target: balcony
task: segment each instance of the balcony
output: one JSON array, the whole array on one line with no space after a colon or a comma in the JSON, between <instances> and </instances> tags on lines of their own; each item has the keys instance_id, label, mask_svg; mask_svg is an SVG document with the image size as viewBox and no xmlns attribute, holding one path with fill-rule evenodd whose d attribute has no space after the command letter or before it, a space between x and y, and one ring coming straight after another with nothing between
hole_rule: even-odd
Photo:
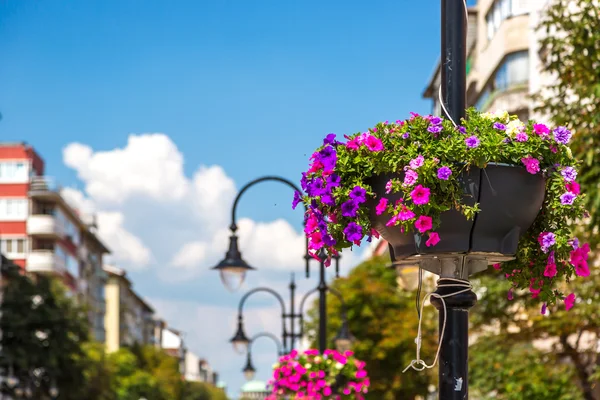
<instances>
[{"instance_id":1,"label":"balcony","mask_svg":"<svg viewBox=\"0 0 600 400\"><path fill-rule=\"evenodd\" d=\"M34 250L28 254L26 268L28 272L51 273L62 274L66 272L65 262L51 250Z\"/></svg>"},{"instance_id":2,"label":"balcony","mask_svg":"<svg viewBox=\"0 0 600 400\"><path fill-rule=\"evenodd\" d=\"M27 234L31 236L36 236L48 238L54 238L56 239L64 236L65 234L62 224L59 224L55 216L43 214L38 214L36 215L29 215L27 222Z\"/></svg>"}]
</instances>

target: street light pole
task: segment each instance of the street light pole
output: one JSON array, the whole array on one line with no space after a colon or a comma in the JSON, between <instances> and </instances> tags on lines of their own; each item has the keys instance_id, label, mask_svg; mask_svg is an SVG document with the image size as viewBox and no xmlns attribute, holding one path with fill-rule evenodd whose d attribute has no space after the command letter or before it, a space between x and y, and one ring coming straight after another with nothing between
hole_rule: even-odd
<instances>
[{"instance_id":1,"label":"street light pole","mask_svg":"<svg viewBox=\"0 0 600 400\"><path fill-rule=\"evenodd\" d=\"M440 279L435 293L439 296L432 296L431 303L439 310L439 319L441 347L439 357L439 399L444 400L468 399L468 310L476 304L477 296L472 290L453 284L444 284L444 278L462 281L468 286L469 262L468 257L458 256L441 259ZM458 124L465 115L466 101L466 45L468 16L464 0L441 0L441 103L449 118Z\"/></svg>"},{"instance_id":2,"label":"street light pole","mask_svg":"<svg viewBox=\"0 0 600 400\"><path fill-rule=\"evenodd\" d=\"M259 183L267 181L274 181L282 183L290 187L298 193L303 193L293 182L284 178L276 176L265 176L256 179L246 184L238 193L234 201L231 212L231 222L230 229L232 233L230 240L230 245L225 257L218 265L212 268L220 271L221 277L224 284L230 289L234 290L241 285L247 271L254 270L242 257L238 247L238 239L236 232L238 228L236 221L236 213L238 205L242 195L251 187ZM327 267L325 264L327 258L325 253L322 249L318 254L318 258L320 263L318 291L320 295L319 302L319 349L321 353L326 349L327 333L326 297L328 288L326 278L325 270ZM304 257L306 264L306 277L309 278L310 259L314 258L309 255L308 242L308 238L306 238L306 253ZM294 319L298 316L291 316L292 323L291 330L291 348L293 349L296 337L294 329ZM339 255L333 257L335 264L336 277L339 276ZM293 315L294 300L292 292L291 306ZM293 282L290 286L290 290L294 291L296 287Z\"/></svg>"}]
</instances>

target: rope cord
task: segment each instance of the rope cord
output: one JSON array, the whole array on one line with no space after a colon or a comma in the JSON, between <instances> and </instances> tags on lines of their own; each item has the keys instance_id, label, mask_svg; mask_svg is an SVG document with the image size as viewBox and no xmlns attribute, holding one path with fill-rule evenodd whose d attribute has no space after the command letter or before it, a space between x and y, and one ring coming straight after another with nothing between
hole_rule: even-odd
<instances>
[{"instance_id":1,"label":"rope cord","mask_svg":"<svg viewBox=\"0 0 600 400\"><path fill-rule=\"evenodd\" d=\"M412 360L410 364L402 371L404 373L411 368L417 371L422 371L427 368L428 369L433 368L436 364L438 360L445 332L447 317L447 310L446 303L444 299L450 297L473 290L472 284L469 281L451 278L440 278L438 281L438 288L448 288L452 287L462 289L445 295L441 295L433 292L426 295L423 300L420 310L417 336L415 340L416 346L416 359ZM421 359L422 331L422 324L423 308L427 299L433 297L440 299L442 304L443 312L444 317L437 350L433 363L429 365Z\"/></svg>"}]
</instances>

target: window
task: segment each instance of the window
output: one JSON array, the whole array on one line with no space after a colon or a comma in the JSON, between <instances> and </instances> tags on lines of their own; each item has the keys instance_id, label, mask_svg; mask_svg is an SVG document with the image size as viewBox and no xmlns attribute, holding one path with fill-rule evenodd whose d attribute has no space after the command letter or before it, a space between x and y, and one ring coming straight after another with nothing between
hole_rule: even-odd
<instances>
[{"instance_id":1,"label":"window","mask_svg":"<svg viewBox=\"0 0 600 400\"><path fill-rule=\"evenodd\" d=\"M29 164L24 161L11 161L7 162L0 162L0 182L27 182L29 178Z\"/></svg>"},{"instance_id":2,"label":"window","mask_svg":"<svg viewBox=\"0 0 600 400\"><path fill-rule=\"evenodd\" d=\"M21 238L8 238L0 240L0 251L3 253L15 255L25 255L27 248L27 239Z\"/></svg>"},{"instance_id":3,"label":"window","mask_svg":"<svg viewBox=\"0 0 600 400\"><path fill-rule=\"evenodd\" d=\"M526 84L529 79L529 55L528 51L521 51L507 55L490 80L490 81L484 88L474 106L479 110L483 110L489 97L495 92L507 90L516 85Z\"/></svg>"},{"instance_id":4,"label":"window","mask_svg":"<svg viewBox=\"0 0 600 400\"><path fill-rule=\"evenodd\" d=\"M27 218L28 212L28 200L25 198L5 198L0 200L0 220L23 220Z\"/></svg>"},{"instance_id":5,"label":"window","mask_svg":"<svg viewBox=\"0 0 600 400\"><path fill-rule=\"evenodd\" d=\"M529 6L528 4L528 0L495 0L489 10L486 16L487 37L490 41L496 32L498 31L502 22L511 17L528 13Z\"/></svg>"}]
</instances>

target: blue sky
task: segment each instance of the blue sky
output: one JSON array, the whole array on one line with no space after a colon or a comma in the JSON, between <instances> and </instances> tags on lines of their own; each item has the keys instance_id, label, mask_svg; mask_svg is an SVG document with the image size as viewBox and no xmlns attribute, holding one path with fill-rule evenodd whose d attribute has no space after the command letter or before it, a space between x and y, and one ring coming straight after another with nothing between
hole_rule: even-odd
<instances>
[{"instance_id":1,"label":"blue sky","mask_svg":"<svg viewBox=\"0 0 600 400\"><path fill-rule=\"evenodd\" d=\"M225 1L193 1L119 0L52 2L7 0L0 3L0 113L0 140L5 141L28 141L47 162L47 172L62 184L79 190L98 212L119 213L123 220L122 228L138 238L152 253L144 268L130 265L125 257L118 263L129 271L140 294L156 302L165 319L190 323L186 316L166 315L191 307L201 320L203 307L230 307L223 333L235 317L233 311L240 295L224 291L214 273L205 272L216 259L197 257L182 280L170 279L182 272L168 264L183 242L216 235L206 221L213 212L226 216L218 220L224 229L232 192L204 211L203 222L187 226L188 217L176 203L164 200L142 188L119 200L107 200L93 185L111 185L103 176L102 155L112 154L106 168L129 170L118 162L125 148L153 166L165 159L147 160L157 152L145 151L148 144L127 148L129 134L163 133L181 156L183 178L190 179L200 166L219 166L237 189L251 179L268 174L298 180L310 154L328 132L346 134L362 130L379 121L405 118L410 111L429 113L431 104L420 97L439 55L439 1ZM246 193L238 214L266 224L283 217L299 234L301 213L289 210L291 192L275 184L267 184ZM225 337L213 338L206 331L206 321L198 321L197 335L189 335L190 348L201 355L207 355L229 385L231 395L236 394L242 382L243 356L234 358ZM283 287L291 270L274 266L255 273L246 286L246 290L260 283ZM267 354L257 362L260 378L267 380L272 354ZM86 153L80 148L63 149L76 142L89 147L98 158L74 156ZM272 351L270 343L255 347L255 353ZM302 275L301 260L293 270ZM264 239L276 247L282 246L271 238ZM302 278L306 289L315 283ZM64 161L67 153L79 161ZM273 306L266 299L256 306ZM150 174L144 178L161 180Z\"/></svg>"}]
</instances>

